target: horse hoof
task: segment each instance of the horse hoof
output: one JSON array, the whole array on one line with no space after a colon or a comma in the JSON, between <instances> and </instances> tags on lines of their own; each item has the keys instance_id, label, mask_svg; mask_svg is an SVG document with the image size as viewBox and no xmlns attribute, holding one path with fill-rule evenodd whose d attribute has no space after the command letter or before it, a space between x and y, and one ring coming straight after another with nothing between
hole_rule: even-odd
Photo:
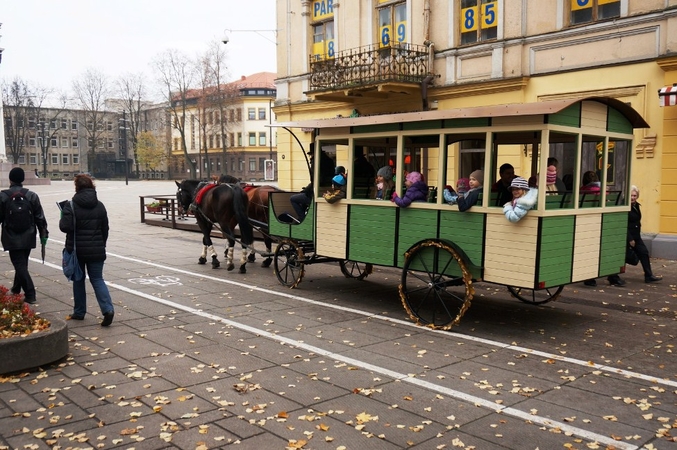
<instances>
[{"instance_id":1,"label":"horse hoof","mask_svg":"<svg viewBox=\"0 0 677 450\"><path fill-rule=\"evenodd\" d=\"M261 267L266 268L270 267L271 261L272 263L272 258L267 258L262 262Z\"/></svg>"},{"instance_id":2,"label":"horse hoof","mask_svg":"<svg viewBox=\"0 0 677 450\"><path fill-rule=\"evenodd\" d=\"M252 263L255 262L256 258L255 255L251 254L249 256L248 254L247 261Z\"/></svg>"},{"instance_id":3,"label":"horse hoof","mask_svg":"<svg viewBox=\"0 0 677 450\"><path fill-rule=\"evenodd\" d=\"M232 263L228 265L227 268L228 271L232 271L234 268L234 263L233 265Z\"/></svg>"},{"instance_id":4,"label":"horse hoof","mask_svg":"<svg viewBox=\"0 0 677 450\"><path fill-rule=\"evenodd\" d=\"M242 264L239 269L239 273L243 274L246 273L246 264Z\"/></svg>"},{"instance_id":5,"label":"horse hoof","mask_svg":"<svg viewBox=\"0 0 677 450\"><path fill-rule=\"evenodd\" d=\"M213 269L219 268L220 266L220 262L217 260L212 260L212 264L211 264Z\"/></svg>"},{"instance_id":6,"label":"horse hoof","mask_svg":"<svg viewBox=\"0 0 677 450\"><path fill-rule=\"evenodd\" d=\"M206 258L202 257L200 257L198 261L198 264L202 265L206 264Z\"/></svg>"}]
</instances>

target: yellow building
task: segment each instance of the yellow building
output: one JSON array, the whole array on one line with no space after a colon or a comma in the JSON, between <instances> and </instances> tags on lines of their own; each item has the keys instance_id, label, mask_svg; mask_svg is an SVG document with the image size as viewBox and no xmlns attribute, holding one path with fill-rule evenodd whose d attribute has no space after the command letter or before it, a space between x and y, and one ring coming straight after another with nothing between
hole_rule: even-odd
<instances>
[{"instance_id":1,"label":"yellow building","mask_svg":"<svg viewBox=\"0 0 677 450\"><path fill-rule=\"evenodd\" d=\"M652 256L677 259L677 108L660 106L658 90L677 81L677 0L457 0L345 0L336 4L331 0L303 0L289 9L289 1L277 0L278 47L275 113L279 122L412 111L526 103L560 99L577 99L596 96L613 97L629 104L642 115L651 128L636 131L630 183L640 187L644 232L653 238ZM306 156L292 135L280 130L277 148L279 185L284 189L299 190L309 182ZM525 152L516 151L506 158L519 174L530 175ZM308 151L313 130L293 130Z\"/></svg>"},{"instance_id":2,"label":"yellow building","mask_svg":"<svg viewBox=\"0 0 677 450\"><path fill-rule=\"evenodd\" d=\"M183 122L185 129L185 143L188 156L196 167L196 174L199 179L226 174L237 177L244 181L276 180L276 146L275 131L270 126L275 120L272 109L272 103L275 97L274 73L262 72L241 78L222 87L217 96L215 87L205 91L196 89L187 92L185 118ZM178 126L172 126L170 171L173 178L188 178L190 170L184 154ZM181 113L177 113L173 120L180 120ZM182 108L175 108L180 112Z\"/></svg>"}]
</instances>

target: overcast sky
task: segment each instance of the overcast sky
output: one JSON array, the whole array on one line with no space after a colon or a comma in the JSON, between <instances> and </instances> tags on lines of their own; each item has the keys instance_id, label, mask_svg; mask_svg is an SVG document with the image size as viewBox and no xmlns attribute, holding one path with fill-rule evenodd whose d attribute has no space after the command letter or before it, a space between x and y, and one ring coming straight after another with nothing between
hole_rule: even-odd
<instances>
[{"instance_id":1,"label":"overcast sky","mask_svg":"<svg viewBox=\"0 0 677 450\"><path fill-rule=\"evenodd\" d=\"M0 0L0 48L4 48L0 70L0 79L6 83L18 76L27 82L71 93L72 82L89 68L101 70L112 80L123 74L143 72L153 79L151 61L166 49L178 49L192 57L205 51L212 40L222 41L224 30L275 30L275 0L269 0L79 0ZM230 80L262 71L276 72L274 34L270 31L259 33L235 31L231 33L226 49Z\"/></svg>"}]
</instances>

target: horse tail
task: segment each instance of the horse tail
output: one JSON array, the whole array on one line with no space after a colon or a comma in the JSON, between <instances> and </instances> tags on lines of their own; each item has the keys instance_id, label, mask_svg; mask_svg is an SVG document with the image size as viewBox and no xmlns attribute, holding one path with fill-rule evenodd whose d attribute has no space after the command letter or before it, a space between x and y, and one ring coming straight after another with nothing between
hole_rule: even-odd
<instances>
[{"instance_id":1,"label":"horse tail","mask_svg":"<svg viewBox=\"0 0 677 450\"><path fill-rule=\"evenodd\" d=\"M250 222L247 214L248 204L248 199L247 195L239 185L233 185L234 202L233 203L235 213L240 231L242 242L247 245L251 245L253 242L253 228Z\"/></svg>"}]
</instances>

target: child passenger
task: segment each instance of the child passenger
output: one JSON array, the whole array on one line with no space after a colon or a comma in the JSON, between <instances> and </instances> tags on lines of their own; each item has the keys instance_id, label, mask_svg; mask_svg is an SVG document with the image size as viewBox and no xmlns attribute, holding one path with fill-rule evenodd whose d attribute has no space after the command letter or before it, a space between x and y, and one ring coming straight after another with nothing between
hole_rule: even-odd
<instances>
[{"instance_id":1,"label":"child passenger","mask_svg":"<svg viewBox=\"0 0 677 450\"><path fill-rule=\"evenodd\" d=\"M466 192L462 193L460 188L458 189L455 201L458 205L459 211L463 212L469 209L478 202L479 196L482 192L483 188L483 170L475 170L470 175L468 179L468 185L470 189ZM444 197L450 204L449 199L453 199L454 194L448 195L448 191L445 187ZM457 186L458 188L461 181L466 179L459 179Z\"/></svg>"},{"instance_id":2,"label":"child passenger","mask_svg":"<svg viewBox=\"0 0 677 450\"><path fill-rule=\"evenodd\" d=\"M333 177L332 182L332 190L328 191L323 194L323 198L329 203L335 203L342 199L346 198L346 179L342 174L338 174Z\"/></svg>"},{"instance_id":3,"label":"child passenger","mask_svg":"<svg viewBox=\"0 0 677 450\"><path fill-rule=\"evenodd\" d=\"M510 189L512 190L513 200L505 204L503 208L504 214L509 221L513 223L517 222L527 214L529 210L533 208L537 199L538 191L535 187L530 189L526 180L521 177L516 177L511 181Z\"/></svg>"},{"instance_id":4,"label":"child passenger","mask_svg":"<svg viewBox=\"0 0 677 450\"><path fill-rule=\"evenodd\" d=\"M390 199L394 190L394 181L392 180L393 174L391 166L385 166L380 168L377 172L376 179L376 188L375 199L383 200Z\"/></svg>"},{"instance_id":5,"label":"child passenger","mask_svg":"<svg viewBox=\"0 0 677 450\"><path fill-rule=\"evenodd\" d=\"M456 185L456 191L449 185L445 186L443 193L444 200L449 204L456 204L459 197L464 195L469 189L469 178L459 178Z\"/></svg>"},{"instance_id":6,"label":"child passenger","mask_svg":"<svg viewBox=\"0 0 677 450\"><path fill-rule=\"evenodd\" d=\"M413 201L426 201L428 193L428 186L423 180L422 175L418 172L411 172L407 174L405 181L405 185L407 188L404 197L399 197L397 193L393 193L391 200L393 202L400 207L408 207Z\"/></svg>"}]
</instances>

